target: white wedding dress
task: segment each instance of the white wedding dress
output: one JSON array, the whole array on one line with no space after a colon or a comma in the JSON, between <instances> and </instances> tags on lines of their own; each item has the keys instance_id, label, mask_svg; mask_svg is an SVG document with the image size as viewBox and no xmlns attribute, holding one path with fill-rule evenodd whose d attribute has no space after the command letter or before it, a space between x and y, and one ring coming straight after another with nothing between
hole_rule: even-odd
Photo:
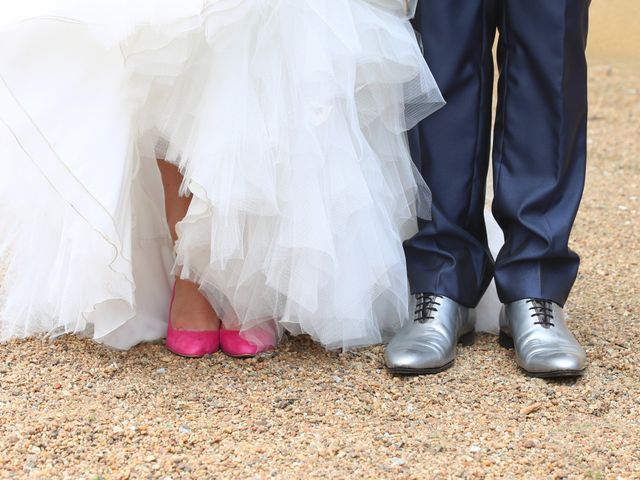
<instances>
[{"instance_id":1,"label":"white wedding dress","mask_svg":"<svg viewBox=\"0 0 640 480\"><path fill-rule=\"evenodd\" d=\"M347 348L383 342L408 319L408 292L402 241L416 232L416 215L428 216L429 192L411 163L404 132L444 104L408 21L414 7L403 0L27 0L15 6L0 6L0 266L0 340L37 334L85 333L106 344L120 349L165 336L172 273L197 282L225 321L248 334L276 318L280 332L306 333L329 348ZM156 156L178 165L184 176L183 191L194 195L187 215L178 226L179 241L172 246L164 217L162 192Z\"/></svg>"}]
</instances>

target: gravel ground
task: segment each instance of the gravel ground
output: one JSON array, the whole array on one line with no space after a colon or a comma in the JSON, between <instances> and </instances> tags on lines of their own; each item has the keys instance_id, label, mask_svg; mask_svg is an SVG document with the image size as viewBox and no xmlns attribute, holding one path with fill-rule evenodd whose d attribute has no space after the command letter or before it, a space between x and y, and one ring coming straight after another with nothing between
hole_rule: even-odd
<instances>
[{"instance_id":1,"label":"gravel ground","mask_svg":"<svg viewBox=\"0 0 640 480\"><path fill-rule=\"evenodd\" d=\"M590 167L586 197L576 225L572 246L583 255L583 265L570 305L573 329L589 353L590 368L581 380L548 381L524 377L515 366L512 352L501 349L493 336L483 335L474 347L461 349L455 368L439 375L405 379L391 377L383 370L381 346L345 354L327 353L303 338L288 341L277 354L247 361L231 360L219 354L210 359L186 360L172 356L160 345L143 345L125 353L112 351L81 338L67 337L54 342L33 339L0 346L0 478L136 479L141 478L448 478L640 478L640 390L638 336L640 332L639 255L640 167L637 158L640 153L640 74L597 63L591 71Z\"/></svg>"}]
</instances>

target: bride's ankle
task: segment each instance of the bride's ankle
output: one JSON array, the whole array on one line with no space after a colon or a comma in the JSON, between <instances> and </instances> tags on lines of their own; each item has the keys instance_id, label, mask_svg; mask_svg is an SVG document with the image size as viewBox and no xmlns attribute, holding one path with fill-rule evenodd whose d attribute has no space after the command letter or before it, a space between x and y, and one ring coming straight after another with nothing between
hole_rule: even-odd
<instances>
[{"instance_id":1,"label":"bride's ankle","mask_svg":"<svg viewBox=\"0 0 640 480\"><path fill-rule=\"evenodd\" d=\"M171 321L173 328L180 330L189 330L200 331L219 330L221 322L213 308L208 301L205 296L200 293L196 284L182 279L176 280L174 297L172 302Z\"/></svg>"}]
</instances>

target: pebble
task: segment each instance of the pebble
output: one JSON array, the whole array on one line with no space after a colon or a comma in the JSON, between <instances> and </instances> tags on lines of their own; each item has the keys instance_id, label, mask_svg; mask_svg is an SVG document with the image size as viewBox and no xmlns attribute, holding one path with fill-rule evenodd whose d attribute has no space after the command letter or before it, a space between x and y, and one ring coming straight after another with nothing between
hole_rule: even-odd
<instances>
[{"instance_id":1,"label":"pebble","mask_svg":"<svg viewBox=\"0 0 640 480\"><path fill-rule=\"evenodd\" d=\"M542 403L538 402L537 402L522 408L519 412L524 415L529 415L532 413L536 412L542 408Z\"/></svg>"}]
</instances>

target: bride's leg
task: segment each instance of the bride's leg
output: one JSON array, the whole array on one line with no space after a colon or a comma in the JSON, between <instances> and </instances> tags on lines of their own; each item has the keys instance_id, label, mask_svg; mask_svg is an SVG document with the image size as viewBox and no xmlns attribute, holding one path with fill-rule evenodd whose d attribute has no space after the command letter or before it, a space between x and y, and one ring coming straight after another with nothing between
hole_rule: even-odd
<instances>
[{"instance_id":1,"label":"bride's leg","mask_svg":"<svg viewBox=\"0 0 640 480\"><path fill-rule=\"evenodd\" d=\"M172 309L172 324L175 329L201 331L218 329L220 325L220 320L206 298L198 290L197 284L177 278L175 289L175 297ZM174 242L178 239L175 228L176 224L183 219L186 214L192 197L181 197L178 192L182 181L182 177L177 167L163 160L158 160L158 164L161 175L165 197L165 208L168 225Z\"/></svg>"}]
</instances>

